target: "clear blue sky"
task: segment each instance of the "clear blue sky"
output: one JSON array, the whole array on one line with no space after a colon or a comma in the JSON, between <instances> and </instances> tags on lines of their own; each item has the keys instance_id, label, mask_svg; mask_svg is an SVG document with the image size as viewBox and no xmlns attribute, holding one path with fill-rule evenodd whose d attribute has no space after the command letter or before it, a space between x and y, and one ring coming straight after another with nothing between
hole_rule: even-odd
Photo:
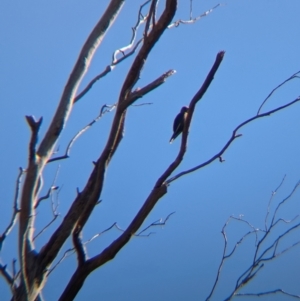
<instances>
[{"instance_id":1,"label":"clear blue sky","mask_svg":"<svg viewBox=\"0 0 300 301\"><path fill-rule=\"evenodd\" d=\"M132 107L129 111L124 138L108 169L101 205L96 209L84 231L85 240L116 222L122 228L126 227L151 190L155 181L177 155L180 139L169 145L173 120L183 105L187 105L202 83L220 50L226 50L225 58L211 86L197 107L190 131L187 154L178 171L192 167L208 159L221 149L229 138L235 126L256 114L259 105L272 89L292 74L300 70L300 31L299 20L300 2L296 0L283 1L230 0L197 23L167 30L150 55L137 86L142 87L169 69L178 71L163 85L137 103L152 102L151 106ZM300 178L299 134L300 120L300 104L249 125L239 132L244 135L236 140L224 156L225 163L215 162L206 168L172 183L167 194L159 203L146 221L146 225L175 211L165 227L152 229L156 234L146 238L134 238L113 260L91 275L76 300L148 301L173 300L203 300L210 290L223 249L223 242L220 230L229 216L242 214L254 227L263 227L265 213L270 195L286 173L285 183L275 199L275 204L287 195ZM2 232L10 217L15 181L19 166L26 168L29 131L24 119L24 115L44 116L40 137L45 132L58 103L61 93L82 45L89 33L100 17L109 1L81 1L30 2L26 1L0 1L0 104L1 174L0 231ZM68 160L53 164L46 169L44 192L50 187L59 164L61 169L56 184L62 187L59 197L61 218L35 244L40 248L63 218L76 194L76 187L82 189L92 168L92 161L97 159L105 142L114 112L108 114L77 141ZM74 107L68 124L58 144L61 153L73 135L97 115L102 105L115 103L123 80L132 61L130 57L100 82ZM266 266L263 271L244 292L255 292L281 288L299 295L300 259L299 246L285 256ZM127 1L119 17L107 35L92 64L79 90L110 63L112 52L128 43L136 20L139 1ZM236 277L251 261L253 239L248 239L232 260L225 265L214 301L224 299L235 282ZM72 256L64 261L52 274L44 290L45 300L57 300L74 269L76 258ZM300 80L288 84L267 103L263 110L269 110L293 100L300 94ZM94 256L121 233L116 230L112 230L88 245L89 256ZM1 258L9 267L16 254L16 230L5 243ZM299 193L296 193L290 204L283 209L281 217L289 219L300 213ZM38 209L37 232L51 219L49 200ZM233 222L229 230L230 247L249 228ZM198 15L217 4L213 1L195 1L194 15ZM180 1L177 18L189 18L189 1ZM9 290L1 278L0 289L2 300L9 300ZM299 237L299 233L289 236L282 248ZM282 296L261 298L263 300L290 300Z\"/></svg>"}]
</instances>

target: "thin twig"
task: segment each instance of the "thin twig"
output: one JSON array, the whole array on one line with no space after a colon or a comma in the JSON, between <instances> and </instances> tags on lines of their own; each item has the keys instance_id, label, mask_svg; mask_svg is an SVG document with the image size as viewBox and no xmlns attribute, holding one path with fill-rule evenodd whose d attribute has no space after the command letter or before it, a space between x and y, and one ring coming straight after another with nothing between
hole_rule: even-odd
<instances>
[{"instance_id":1,"label":"thin twig","mask_svg":"<svg viewBox=\"0 0 300 301\"><path fill-rule=\"evenodd\" d=\"M70 255L75 252L75 249L73 248L71 248L65 251L63 256L60 259L52 268L48 270L47 275L48 278L49 276L55 269L64 259Z\"/></svg>"},{"instance_id":2,"label":"thin twig","mask_svg":"<svg viewBox=\"0 0 300 301\"><path fill-rule=\"evenodd\" d=\"M48 190L47 194L39 198L34 207L36 209L40 203L42 201L47 199L51 196L52 192L58 189L60 187L56 186L51 186Z\"/></svg>"},{"instance_id":3,"label":"thin twig","mask_svg":"<svg viewBox=\"0 0 300 301\"><path fill-rule=\"evenodd\" d=\"M299 299L300 299L300 295L297 295L289 293L281 289L275 289L275 290L263 292L255 293L239 293L235 294L235 296L244 297L255 296L259 297L261 296L270 295L274 294L281 293L284 295L285 295Z\"/></svg>"},{"instance_id":4,"label":"thin twig","mask_svg":"<svg viewBox=\"0 0 300 301\"><path fill-rule=\"evenodd\" d=\"M241 217L237 218L233 216L230 216L224 225L221 232L224 240L223 254L220 262L215 280L211 290L207 298L206 297L206 301L210 300L211 297L214 292L217 285L219 281L221 272L222 269L226 259L229 259L235 252L238 246L242 244L242 242L250 235L255 233L256 239L257 242L257 232L263 230L258 229L253 226L247 221L242 219ZM231 251L232 252L227 253L228 240L226 230L226 228L231 220L235 220L239 222L243 222L247 224L252 230L243 235L236 243Z\"/></svg>"},{"instance_id":5,"label":"thin twig","mask_svg":"<svg viewBox=\"0 0 300 301\"><path fill-rule=\"evenodd\" d=\"M273 93L289 81L294 79L297 78L299 79L300 78L299 74L300 76L300 71L297 72L292 75L287 79L280 84L272 90L269 94L264 100L260 106L257 112L257 115L259 115L262 108L267 101L273 94Z\"/></svg>"},{"instance_id":6,"label":"thin twig","mask_svg":"<svg viewBox=\"0 0 300 301\"><path fill-rule=\"evenodd\" d=\"M135 235L136 236L141 236L141 234L148 230L150 228L154 226L162 226L166 225L166 223L170 217L172 215L176 213L174 212L170 213L165 219L162 219L162 218L152 223L145 228ZM147 235L148 236L151 234Z\"/></svg>"},{"instance_id":7,"label":"thin twig","mask_svg":"<svg viewBox=\"0 0 300 301\"><path fill-rule=\"evenodd\" d=\"M20 184L21 186L22 176L24 175L25 171L24 169L20 167L19 169L19 173L17 177L16 183L15 190L13 205L13 211L11 219L8 225L0 237L0 251L1 251L3 243L5 239L10 232L13 228L16 223L17 217L17 216L20 211L18 204L19 198Z\"/></svg>"},{"instance_id":8,"label":"thin twig","mask_svg":"<svg viewBox=\"0 0 300 301\"><path fill-rule=\"evenodd\" d=\"M116 222L111 225L111 226L104 230L96 234L85 242L84 243L85 245L89 243L98 237L112 229L112 228L116 226Z\"/></svg>"},{"instance_id":9,"label":"thin twig","mask_svg":"<svg viewBox=\"0 0 300 301\"><path fill-rule=\"evenodd\" d=\"M59 189L59 186L56 186L55 184L58 177L58 176L60 169L60 164L57 169L53 180L52 183L51 187L49 188L47 194L44 196L39 198L36 203L34 207L35 209L39 206L40 202L47 199L51 196L52 198L52 194L54 190L55 191ZM42 178L41 176L40 179Z\"/></svg>"},{"instance_id":10,"label":"thin twig","mask_svg":"<svg viewBox=\"0 0 300 301\"><path fill-rule=\"evenodd\" d=\"M168 27L169 28L177 27L181 24L187 25L188 24L192 24L196 22L202 18L207 16L208 15L214 10L218 7L222 5L224 5L220 3L216 5L210 9L198 16L194 18L192 18L192 0L190 3L190 16L189 20L184 20L180 19L176 21L171 23Z\"/></svg>"},{"instance_id":11,"label":"thin twig","mask_svg":"<svg viewBox=\"0 0 300 301\"><path fill-rule=\"evenodd\" d=\"M264 263L272 260L284 254L293 248L300 244L300 240L295 242L282 250L278 251L279 242L290 233L299 229L300 227L300 223L291 226L277 237L273 242L263 248L262 247L268 239L271 232L279 222L289 224L295 221L298 216L290 220L280 218L274 223L275 217L281 205L287 202L295 192L300 183L297 183L291 193L278 204L272 216L272 221L270 227L263 230L255 227L247 221L242 219L241 217L237 218L233 216L229 217L222 229L222 233L224 241L223 255L220 263L214 283L209 295L206 300L209 300L214 292L220 277L221 270L224 264L224 262L228 257L232 256L235 251L237 246L242 243L247 236L253 233L257 236L257 232L263 232L264 234L260 240L255 245L255 250L252 263L237 279L235 287L228 297L224 300L231 300L235 296L243 295L236 292L241 289L241 288L254 279L254 278L264 266ZM252 230L243 235L241 239L236 244L231 252L226 256L227 244L227 239L226 228L231 218L237 221L246 223ZM272 194L274 195L282 185L284 178ZM268 255L271 251L271 255L267 256ZM268 212L270 211L268 206Z\"/></svg>"},{"instance_id":12,"label":"thin twig","mask_svg":"<svg viewBox=\"0 0 300 301\"><path fill-rule=\"evenodd\" d=\"M53 193L51 196L51 208L53 217L49 223L45 226L43 227L41 231L36 234L33 239L34 240L38 238L38 236L39 236L49 228L56 220L59 216L59 212L58 214L57 210L59 206L59 194L62 188L60 188L57 192L56 199L56 203L55 205Z\"/></svg>"},{"instance_id":13,"label":"thin twig","mask_svg":"<svg viewBox=\"0 0 300 301\"><path fill-rule=\"evenodd\" d=\"M116 106L116 104L110 105L106 105L106 104L101 107L100 114L88 124L79 131L76 134L70 141L69 144L68 144L64 155L53 158L48 160L48 163L64 159L69 158L71 149L76 140L85 132L91 127L98 121L102 118L103 115L107 113L112 111Z\"/></svg>"},{"instance_id":14,"label":"thin twig","mask_svg":"<svg viewBox=\"0 0 300 301\"><path fill-rule=\"evenodd\" d=\"M170 216L174 214L176 212L172 212L164 219L162 219L162 218L153 222L138 233L137 234L133 234L132 236L137 237L148 237L153 234L155 234L155 232L150 232L147 234L141 234L143 233L150 228L156 226L164 226L170 217ZM86 242L87 243L88 243L105 232L109 230L114 227L120 231L123 232L125 232L125 230L120 227L117 223L115 223L107 229L103 231L98 234L94 235L91 239Z\"/></svg>"},{"instance_id":15,"label":"thin twig","mask_svg":"<svg viewBox=\"0 0 300 301\"><path fill-rule=\"evenodd\" d=\"M300 180L294 187L290 194L280 202L276 208L272 219L270 229L274 224L274 222L277 212L281 206L291 198L297 189L300 185Z\"/></svg>"},{"instance_id":16,"label":"thin twig","mask_svg":"<svg viewBox=\"0 0 300 301\"><path fill-rule=\"evenodd\" d=\"M70 255L76 252L74 247L65 251L63 255L58 261L49 271L47 275L49 276L52 271L66 258ZM115 227L116 223L115 223L111 225L111 226L99 233L98 233L91 238L82 244L85 246L92 241L96 238L100 236L114 227Z\"/></svg>"},{"instance_id":17,"label":"thin twig","mask_svg":"<svg viewBox=\"0 0 300 301\"><path fill-rule=\"evenodd\" d=\"M268 227L267 226L267 221L270 211L270 209L271 203L275 195L281 187L282 186L284 181L286 177L286 175L284 175L284 176L277 188L273 191L272 192L271 197L270 197L267 209L267 213L265 219L265 229L266 231Z\"/></svg>"}]
</instances>

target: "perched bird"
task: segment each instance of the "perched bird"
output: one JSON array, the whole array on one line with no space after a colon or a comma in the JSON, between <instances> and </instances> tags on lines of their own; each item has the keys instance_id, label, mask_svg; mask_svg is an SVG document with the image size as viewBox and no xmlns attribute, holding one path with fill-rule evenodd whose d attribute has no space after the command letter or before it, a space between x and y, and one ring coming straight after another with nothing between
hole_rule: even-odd
<instances>
[{"instance_id":1,"label":"perched bird","mask_svg":"<svg viewBox=\"0 0 300 301\"><path fill-rule=\"evenodd\" d=\"M176 117L173 124L173 134L170 140L170 143L172 143L174 139L175 140L177 136L181 134L184 128L184 125L188 110L188 107L184 106L185 107L182 107L180 112Z\"/></svg>"}]
</instances>

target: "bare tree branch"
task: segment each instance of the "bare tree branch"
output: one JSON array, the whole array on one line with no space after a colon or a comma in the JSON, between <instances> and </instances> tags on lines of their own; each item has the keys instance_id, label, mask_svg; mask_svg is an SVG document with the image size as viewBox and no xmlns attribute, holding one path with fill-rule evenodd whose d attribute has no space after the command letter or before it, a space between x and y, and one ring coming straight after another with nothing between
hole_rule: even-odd
<instances>
[{"instance_id":1,"label":"bare tree branch","mask_svg":"<svg viewBox=\"0 0 300 301\"><path fill-rule=\"evenodd\" d=\"M214 63L204 82L199 90L195 95L191 101L189 107L187 117L185 123L184 129L182 134L182 138L180 150L177 157L173 163L169 167L157 182L156 187L161 186L164 182L167 186L171 181L167 179L179 165L183 159L186 149L187 142L188 132L193 114L196 105L198 101L200 101L203 96L212 82L217 71L224 57L225 53L224 51L220 51L217 55Z\"/></svg>"},{"instance_id":2,"label":"bare tree branch","mask_svg":"<svg viewBox=\"0 0 300 301\"><path fill-rule=\"evenodd\" d=\"M154 226L162 226L166 225L167 222L171 215L175 214L175 212L170 213L165 219L162 219L162 218L152 223L135 235L136 236L141 236L141 234L148 230L150 228ZM153 233L154 232L151 232L146 235L147 236L151 236L149 235Z\"/></svg>"},{"instance_id":3,"label":"bare tree branch","mask_svg":"<svg viewBox=\"0 0 300 301\"><path fill-rule=\"evenodd\" d=\"M11 285L13 282L13 280L10 274L7 270L7 266L5 265L0 264L0 272L9 285Z\"/></svg>"},{"instance_id":4,"label":"bare tree branch","mask_svg":"<svg viewBox=\"0 0 300 301\"><path fill-rule=\"evenodd\" d=\"M103 183L105 169L113 154L116 150L122 137L122 133L126 114L126 109L130 104L128 100L132 89L139 77L142 68L151 50L171 21L176 11L177 5L177 0L166 0L166 7L158 21L144 40L144 42L131 67L125 80L121 90L118 104L115 116L107 143L103 152L96 164L95 169L91 176L94 174L100 181L100 185L97 185L97 199L99 199L99 194L101 191ZM82 267L78 267L65 290L59 300L71 300L78 292L88 274L96 268L95 261L91 266L91 260L89 259ZM77 226L82 227L91 213L96 203L91 198L87 203L85 199L85 208L78 221ZM156 189L155 197L165 194L166 190L164 186L163 188ZM130 240L131 234L130 235L127 230L122 234L126 241ZM133 234L137 229L133 231L129 231ZM122 103L122 107L118 105ZM76 199L73 204L76 204ZM86 191L85 189L82 194Z\"/></svg>"},{"instance_id":5,"label":"bare tree branch","mask_svg":"<svg viewBox=\"0 0 300 301\"><path fill-rule=\"evenodd\" d=\"M190 24L192 24L196 22L202 18L205 17L218 7L222 5L221 3L218 4L213 7L207 11L198 16L194 18L192 16L193 12L192 11L192 0L190 0L190 19L188 20L182 20L180 19L176 21L171 23L168 27L169 28L177 27L181 24L185 25Z\"/></svg>"},{"instance_id":6,"label":"bare tree branch","mask_svg":"<svg viewBox=\"0 0 300 301\"><path fill-rule=\"evenodd\" d=\"M262 113L253 117L248 119L242 123L240 124L234 129L232 134L230 138L222 149L215 155L211 158L205 162L192 168L185 171L179 173L166 181L167 184L170 184L172 182L185 175L195 171L204 167L216 160L222 157L222 156L236 138L238 138L242 136L241 134L237 134L237 131L249 123L260 118L262 118L270 115L291 106L300 101L300 97L297 97L297 98L290 102L282 106L276 108L265 113Z\"/></svg>"},{"instance_id":7,"label":"bare tree branch","mask_svg":"<svg viewBox=\"0 0 300 301\"><path fill-rule=\"evenodd\" d=\"M0 263L0 273L6 281L7 283L10 287L13 294L14 294L15 290L14 284L14 280L10 273L7 270L7 266Z\"/></svg>"},{"instance_id":8,"label":"bare tree branch","mask_svg":"<svg viewBox=\"0 0 300 301\"><path fill-rule=\"evenodd\" d=\"M137 234L133 234L132 236L137 237L148 237L153 234L156 232L150 232L147 234L141 234L143 233L152 227L157 226L162 226L166 225L167 222L171 215L172 215L176 212L172 212L164 219L162 219L162 218L153 222L138 233ZM110 227L114 227L118 229L119 231L123 232L127 231L118 226L117 223L115 223ZM92 238L96 238L96 236Z\"/></svg>"},{"instance_id":9,"label":"bare tree branch","mask_svg":"<svg viewBox=\"0 0 300 301\"><path fill-rule=\"evenodd\" d=\"M69 248L71 249L66 250L63 255L53 267L49 269L47 273L47 278L55 269L63 260L69 256L69 254L73 254L75 251L75 249L73 248Z\"/></svg>"},{"instance_id":10,"label":"bare tree branch","mask_svg":"<svg viewBox=\"0 0 300 301\"><path fill-rule=\"evenodd\" d=\"M272 218L270 228L274 226L275 225L274 220L275 222L275 218L280 207L288 201L293 195L300 185L300 180L294 187L290 194L280 202L276 208Z\"/></svg>"},{"instance_id":11,"label":"bare tree branch","mask_svg":"<svg viewBox=\"0 0 300 301\"><path fill-rule=\"evenodd\" d=\"M35 240L44 232L52 225L59 216L59 214L57 211L57 210L59 206L59 192L62 190L60 189L57 194L55 198L56 199L56 203L55 203L53 195L51 195L51 208L53 217L52 218L50 222L45 226L34 236L33 240ZM58 168L55 178L56 178L59 170ZM53 185L55 182L55 180L54 178Z\"/></svg>"},{"instance_id":12,"label":"bare tree branch","mask_svg":"<svg viewBox=\"0 0 300 301\"><path fill-rule=\"evenodd\" d=\"M264 230L255 227L245 220L231 216L226 222L222 229L222 233L224 241L224 248L222 257L213 286L206 300L209 301L220 279L220 273L226 259L227 259L233 255L238 245L242 243L245 238L251 234L255 233L256 237L258 232L264 233L257 243L257 237L256 240L255 249L252 263L238 278L235 286L231 293L225 300L230 300L235 296L249 296L253 294L248 294L238 293L239 290L252 280L265 265L264 263L272 260L284 254L296 246L300 244L300 240L298 240L282 250L278 252L278 246L281 240L293 231L300 229L300 223L298 223L289 227L274 239L273 242L269 242L269 236L277 224L273 222ZM231 252L226 256L227 248L227 239L226 228L231 218L237 221L246 223L252 230L243 235L239 241L236 244ZM299 184L297 183L291 193L278 204L272 216L272 222L275 216L282 204L287 202L295 192ZM287 224L291 224L296 219L287 220L280 218L279 220ZM282 187L283 179L279 185L272 194L274 194ZM267 211L267 215L269 211L270 200L269 202ZM280 291L279 289L274 291L268 291L271 292ZM258 293L263 295L266 293ZM264 248L263 245L267 245Z\"/></svg>"},{"instance_id":13,"label":"bare tree branch","mask_svg":"<svg viewBox=\"0 0 300 301\"><path fill-rule=\"evenodd\" d=\"M53 234L48 242L42 249L40 253L38 265L41 273L54 259L63 244L73 230L74 226L82 228L98 201L101 193L104 179L105 170L112 156L116 150L122 138L122 136L126 111L118 106L115 115L108 140L103 152L95 164L94 168L86 185L83 191L78 194L62 223ZM162 34L164 30L170 22L176 10L177 1L173 0L167 0L166 9L155 26L148 35L134 61L123 86L118 103L128 103L127 98L129 97L132 88L139 76L141 70L147 57L154 45ZM73 298L79 290L83 282L74 286L71 284L72 295L66 294L69 288L67 287L61 298ZM78 269L85 269L88 264L89 259L82 267L78 267ZM89 274L83 273L81 279L83 280Z\"/></svg>"},{"instance_id":14,"label":"bare tree branch","mask_svg":"<svg viewBox=\"0 0 300 301\"><path fill-rule=\"evenodd\" d=\"M132 35L131 40L129 44L115 51L114 52L112 56L112 60L111 64L106 67L105 70L98 75L94 77L82 91L75 97L74 102L76 102L82 98L92 87L95 83L110 72L120 63L126 59L130 56L135 53L136 50L140 44L143 40L143 38L136 42L136 45L135 43L137 32L141 24L142 24L147 20L148 16L149 15L143 16L142 13L142 9L152 0L148 0L148 1L141 5L138 12L138 16L136 25L132 28ZM117 58L117 57L121 52L122 56L123 57ZM130 49L132 50L125 54L125 51L129 50Z\"/></svg>"},{"instance_id":15,"label":"bare tree branch","mask_svg":"<svg viewBox=\"0 0 300 301\"><path fill-rule=\"evenodd\" d=\"M234 295L236 296L245 297L254 296L261 297L259 296L271 295L275 294L280 293L287 296L293 297L299 299L300 299L300 295L297 295L289 293L281 289L277 289L275 290L270 291L255 293L238 293Z\"/></svg>"},{"instance_id":16,"label":"bare tree branch","mask_svg":"<svg viewBox=\"0 0 300 301\"><path fill-rule=\"evenodd\" d=\"M260 106L257 112L257 115L259 115L261 110L264 105L273 94L273 93L288 82L294 79L299 79L300 77L300 71L297 72L292 75L287 79L280 84L272 90L269 94L264 100Z\"/></svg>"},{"instance_id":17,"label":"bare tree branch","mask_svg":"<svg viewBox=\"0 0 300 301\"><path fill-rule=\"evenodd\" d=\"M270 207L273 199L277 192L281 187L286 177L286 176L285 174L282 180L278 186L272 193L270 198L269 201L267 209L267 213L265 219L265 229L266 231L268 227L267 226L267 222L270 211Z\"/></svg>"},{"instance_id":18,"label":"bare tree branch","mask_svg":"<svg viewBox=\"0 0 300 301\"><path fill-rule=\"evenodd\" d=\"M34 236L33 240L35 240L50 227L55 221L59 215L57 214L55 214L49 223L44 226L43 229Z\"/></svg>"},{"instance_id":19,"label":"bare tree branch","mask_svg":"<svg viewBox=\"0 0 300 301\"><path fill-rule=\"evenodd\" d=\"M143 38L139 40L135 43L137 32L141 24L147 21L145 26L144 33L144 37L148 35L148 30L154 26L155 24L156 7L158 3L158 0L149 0L140 6L138 14L138 19L136 25L132 29L132 35L131 40L129 44L115 51L114 51L111 64L106 67L101 73L94 77L82 91L74 98L74 102L76 102L82 98L93 86L96 82L105 76L114 69L117 65L130 56L135 53L136 50L140 44L143 40ZM176 27L182 24L191 24L196 22L200 19L206 16L219 6L223 4L218 4L209 10L199 16L195 18L192 18L192 0L191 1L190 19L185 21L186 20L179 20L169 25L168 28ZM142 16L142 9L151 2L151 4L148 15ZM123 56L117 59L117 55L121 53ZM132 50L125 54L125 51L129 50L130 49ZM152 26L150 26L150 21L152 18Z\"/></svg>"},{"instance_id":20,"label":"bare tree branch","mask_svg":"<svg viewBox=\"0 0 300 301\"><path fill-rule=\"evenodd\" d=\"M25 118L31 130L31 137L29 145L29 156L30 162L32 159L33 161L36 154L36 147L38 140L38 133L43 120L42 116L37 122L34 117L35 116L25 116Z\"/></svg>"},{"instance_id":21,"label":"bare tree branch","mask_svg":"<svg viewBox=\"0 0 300 301\"><path fill-rule=\"evenodd\" d=\"M57 186L51 186L48 190L47 194L39 198L34 207L36 209L40 203L42 201L47 199L51 196L52 192L60 188Z\"/></svg>"},{"instance_id":22,"label":"bare tree branch","mask_svg":"<svg viewBox=\"0 0 300 301\"><path fill-rule=\"evenodd\" d=\"M72 239L74 247L75 250L77 254L77 259L79 267L80 266L82 266L86 260L87 256L87 252L85 247L83 243L82 242L82 233L80 228L76 228L73 232Z\"/></svg>"},{"instance_id":23,"label":"bare tree branch","mask_svg":"<svg viewBox=\"0 0 300 301\"><path fill-rule=\"evenodd\" d=\"M25 295L29 300L33 300L38 296L40 288L33 287L34 283L43 283L46 267L43 267L44 270L39 270L39 266L33 263L35 256L31 256L34 248L32 240L31 241L34 220L33 207L35 200L35 193L39 178L48 160L52 153L56 142L69 117L73 104L74 98L80 83L89 66L95 52L102 41L106 32L114 21L124 3L124 0L111 0L107 8L102 17L94 28L83 46L73 70L70 75L60 100L59 104L49 127L36 152L34 147L38 139L34 139L38 131L41 120L35 124L33 117L27 117L27 121L31 128L32 134L30 145L30 153L26 177L24 182L20 206L21 207L19 229L19 253L21 268L21 280L24 285L20 285L19 295ZM29 276L26 271L29 271L29 261L36 269L35 273L31 271Z\"/></svg>"},{"instance_id":24,"label":"bare tree branch","mask_svg":"<svg viewBox=\"0 0 300 301\"><path fill-rule=\"evenodd\" d=\"M85 74L94 55L109 28L113 23L118 15L124 3L124 0L112 0L101 18L89 36L82 48L77 61L65 87L59 104L50 126L38 150L39 156L48 158L51 155L53 146L65 124L70 113L77 89L84 75Z\"/></svg>"},{"instance_id":25,"label":"bare tree branch","mask_svg":"<svg viewBox=\"0 0 300 301\"><path fill-rule=\"evenodd\" d=\"M52 271L66 258L70 255L74 253L75 252L75 248L71 248L67 250L66 250L63 255L54 266L50 269L49 270L47 276L49 276ZM112 228L116 226L116 223L113 223L111 226L104 230L99 233L96 234L88 240L82 244L85 246L92 241L106 232L107 232L112 229ZM84 259L83 263L85 261Z\"/></svg>"},{"instance_id":26,"label":"bare tree branch","mask_svg":"<svg viewBox=\"0 0 300 301\"><path fill-rule=\"evenodd\" d=\"M68 144L64 155L53 158L48 160L48 163L64 159L69 158L71 149L76 140L85 132L91 127L98 121L103 117L103 115L107 113L112 111L116 106L116 104L110 105L106 105L106 104L101 107L100 114L88 124L86 126L76 133L76 135L72 138Z\"/></svg>"},{"instance_id":27,"label":"bare tree branch","mask_svg":"<svg viewBox=\"0 0 300 301\"><path fill-rule=\"evenodd\" d=\"M138 12L138 16L136 24L132 29L132 35L131 40L129 44L117 50L113 53L112 60L112 64L116 64L118 60L123 60L124 57L126 57L125 52L126 51L132 48L136 39L138 28L139 30L140 25L144 23L148 18L148 14L144 16L143 16L142 12L143 8L151 2L151 0L147 0L146 2L141 5ZM134 47L135 48L136 48L138 43L139 45L143 40L144 39L140 39ZM120 53L124 56L119 59L117 59L117 57Z\"/></svg>"},{"instance_id":28,"label":"bare tree branch","mask_svg":"<svg viewBox=\"0 0 300 301\"><path fill-rule=\"evenodd\" d=\"M162 196L167 193L167 187L165 181L171 172L174 171L181 161L185 152L189 124L191 123L187 118L186 127L183 134L183 139L181 148L177 157L164 174L160 177L143 205L123 234L121 235L104 250L98 255L86 261L83 266L79 266L73 275L68 285L59 300L71 300L77 293L87 276L94 270L113 258L138 230L155 205ZM191 119L194 108L196 104L204 94L212 81L217 70L222 61L225 52L220 52L217 56L214 64L202 86L191 101L190 109L188 115ZM131 72L136 72L136 75L131 75L126 79L122 90L120 94L120 101L123 100L128 105L129 88L133 86L140 69L143 65L141 58L139 58L132 64ZM173 17L173 12L175 13L177 3L173 0L168 0L166 4L166 10L147 37L147 39L152 40L152 35L156 27L160 28L160 24L163 20L165 28L169 23L168 18ZM145 51L142 46L139 55ZM143 46L148 44L146 39ZM117 109L116 116L118 115L119 106ZM172 14L168 16L168 15L172 10ZM113 123L112 130L115 128ZM152 47L150 44L149 51ZM170 7L168 12L168 6Z\"/></svg>"},{"instance_id":29,"label":"bare tree branch","mask_svg":"<svg viewBox=\"0 0 300 301\"><path fill-rule=\"evenodd\" d=\"M13 204L13 211L11 219L8 225L0 237L0 251L1 251L3 243L5 239L10 232L13 228L16 223L18 212L19 214L20 210L18 206L19 196L20 187L21 183L22 177L24 174L25 170L20 167L19 170L19 174L18 174L16 182L14 199Z\"/></svg>"},{"instance_id":30,"label":"bare tree branch","mask_svg":"<svg viewBox=\"0 0 300 301\"><path fill-rule=\"evenodd\" d=\"M166 81L166 79L176 73L176 71L174 70L170 70L165 73L152 82L146 86L142 88L138 88L130 94L127 106L129 103L129 105L133 103L138 99L143 97L145 95L158 87Z\"/></svg>"},{"instance_id":31,"label":"bare tree branch","mask_svg":"<svg viewBox=\"0 0 300 301\"><path fill-rule=\"evenodd\" d=\"M234 216L230 216L224 225L221 232L224 240L224 244L222 258L219 265L215 280L211 290L208 296L205 300L208 301L211 297L214 292L217 285L219 281L221 272L226 259L229 259L234 253L239 245L241 245L244 240L250 235L254 233L256 236L256 240L257 238L257 229L254 228L251 224L244 220L240 218L235 218ZM234 246L232 250L227 255L228 240L226 230L226 228L232 219L236 220L239 222L244 222L253 229L252 230L243 235L240 239Z\"/></svg>"},{"instance_id":32,"label":"bare tree branch","mask_svg":"<svg viewBox=\"0 0 300 301\"><path fill-rule=\"evenodd\" d=\"M152 0L151 3L149 10L149 11L145 27L144 32L144 36L145 38L148 34L148 31L150 27L150 23L152 18L154 19L152 20L155 20L156 11L156 7L158 2L158 0ZM153 26L155 26L155 21L154 21Z\"/></svg>"}]
</instances>

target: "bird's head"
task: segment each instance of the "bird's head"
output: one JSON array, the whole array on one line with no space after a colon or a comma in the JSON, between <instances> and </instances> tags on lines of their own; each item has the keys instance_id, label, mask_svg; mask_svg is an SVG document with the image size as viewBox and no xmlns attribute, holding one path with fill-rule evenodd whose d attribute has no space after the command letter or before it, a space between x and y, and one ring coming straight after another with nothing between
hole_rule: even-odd
<instances>
[{"instance_id":1,"label":"bird's head","mask_svg":"<svg viewBox=\"0 0 300 301\"><path fill-rule=\"evenodd\" d=\"M186 113L188 111L188 107L185 106L181 108L181 113Z\"/></svg>"}]
</instances>

